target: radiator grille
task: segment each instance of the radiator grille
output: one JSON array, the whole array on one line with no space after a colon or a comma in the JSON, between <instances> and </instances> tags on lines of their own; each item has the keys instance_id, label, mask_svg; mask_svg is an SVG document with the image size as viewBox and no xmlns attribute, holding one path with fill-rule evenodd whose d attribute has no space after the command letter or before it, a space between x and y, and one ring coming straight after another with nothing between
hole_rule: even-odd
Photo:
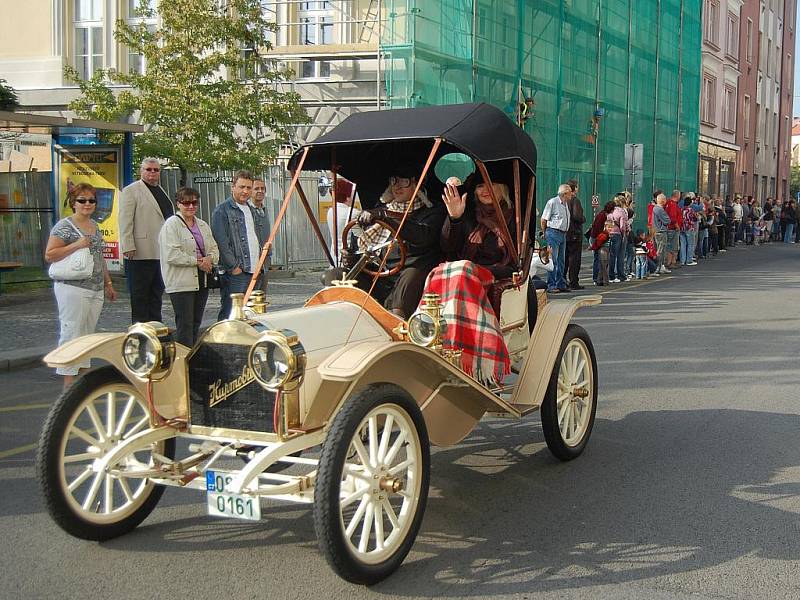
<instances>
[{"instance_id":1,"label":"radiator grille","mask_svg":"<svg viewBox=\"0 0 800 600\"><path fill-rule=\"evenodd\" d=\"M273 432L274 393L266 391L256 382L246 364L250 346L236 344L202 343L189 360L190 417L192 425L229 428L247 431Z\"/></svg>"}]
</instances>

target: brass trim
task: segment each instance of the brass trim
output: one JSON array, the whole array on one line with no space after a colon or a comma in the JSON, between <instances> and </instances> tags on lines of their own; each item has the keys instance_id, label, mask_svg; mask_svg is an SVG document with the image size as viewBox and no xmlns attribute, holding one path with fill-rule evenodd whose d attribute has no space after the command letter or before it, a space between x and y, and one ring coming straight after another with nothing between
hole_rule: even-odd
<instances>
[{"instance_id":1,"label":"brass trim","mask_svg":"<svg viewBox=\"0 0 800 600\"><path fill-rule=\"evenodd\" d=\"M157 321L135 323L129 327L128 331L123 339L121 349L123 363L133 376L143 381L150 379L157 381L167 376L170 372L175 359L175 344L171 341L162 342L162 339L169 335L169 328L162 323ZM146 371L136 371L131 367L126 358L125 348L128 341L134 334L144 337L146 341L155 347L155 359L153 367Z\"/></svg>"},{"instance_id":2,"label":"brass trim","mask_svg":"<svg viewBox=\"0 0 800 600\"><path fill-rule=\"evenodd\" d=\"M440 302L441 298L439 294L431 293L427 293L423 295L421 307L414 312L408 320L407 327L407 334L410 341L419 346L423 347L436 349L441 346L441 338L443 333L446 329L446 323L442 315L443 306ZM434 328L434 335L432 339L426 342L415 339L412 333L412 322L423 315L427 316L432 319Z\"/></svg>"},{"instance_id":3,"label":"brass trim","mask_svg":"<svg viewBox=\"0 0 800 600\"><path fill-rule=\"evenodd\" d=\"M280 330L269 330L263 333L252 346L248 355L248 365L258 383L267 390L275 392L281 389L293 390L299 386L305 373L306 361L305 351L296 333L287 329ZM259 370L254 367L254 354L261 346L272 344L278 347L285 356L287 364L287 370L280 379L273 383L262 380L259 374Z\"/></svg>"}]
</instances>

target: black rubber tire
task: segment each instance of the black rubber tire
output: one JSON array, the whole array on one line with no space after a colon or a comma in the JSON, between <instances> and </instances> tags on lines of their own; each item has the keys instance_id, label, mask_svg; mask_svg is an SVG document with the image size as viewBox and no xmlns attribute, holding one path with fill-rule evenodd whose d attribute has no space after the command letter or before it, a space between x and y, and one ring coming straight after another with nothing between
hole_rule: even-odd
<instances>
[{"instance_id":1,"label":"black rubber tire","mask_svg":"<svg viewBox=\"0 0 800 600\"><path fill-rule=\"evenodd\" d=\"M164 486L152 484L143 493L147 495L143 503L132 513L118 521L101 524L88 521L73 509L63 493L60 481L61 441L66 433L65 429L82 401L96 390L104 386L117 383L130 383L112 366L104 366L85 374L60 396L48 414L41 434L36 459L36 473L47 511L59 527L74 537L96 541L104 541L124 535L138 526L154 509L165 490ZM170 459L175 457L175 438L165 440L162 454Z\"/></svg>"},{"instance_id":2,"label":"black rubber tire","mask_svg":"<svg viewBox=\"0 0 800 600\"><path fill-rule=\"evenodd\" d=\"M529 335L532 335L538 318L538 298L536 292L537 291L530 280L527 289L527 306Z\"/></svg>"},{"instance_id":3,"label":"black rubber tire","mask_svg":"<svg viewBox=\"0 0 800 600\"><path fill-rule=\"evenodd\" d=\"M545 397L540 409L542 426L548 448L555 457L563 461L567 461L577 458L584 450L591 434L596 414L598 390L598 375L595 351L588 333L581 327L575 324L569 324L561 343ZM562 436L558 423L557 398L557 383L562 357L568 344L575 338L582 340L589 352L592 368L592 403L591 412L587 428L580 441L574 445L567 445Z\"/></svg>"},{"instance_id":4,"label":"black rubber tire","mask_svg":"<svg viewBox=\"0 0 800 600\"><path fill-rule=\"evenodd\" d=\"M331 568L342 578L352 583L367 585L373 585L385 579L398 569L412 547L421 525L427 501L430 472L430 453L429 440L425 423L418 405L408 393L393 384L380 383L370 385L354 394L336 415L322 447L314 493L314 524L320 550ZM407 534L395 553L380 564L367 564L355 557L349 549L342 530L340 512L340 494L341 474L350 444L362 419L373 409L381 404L392 404L398 406L410 416L416 428L419 439L422 459L420 496L416 511Z\"/></svg>"}]
</instances>

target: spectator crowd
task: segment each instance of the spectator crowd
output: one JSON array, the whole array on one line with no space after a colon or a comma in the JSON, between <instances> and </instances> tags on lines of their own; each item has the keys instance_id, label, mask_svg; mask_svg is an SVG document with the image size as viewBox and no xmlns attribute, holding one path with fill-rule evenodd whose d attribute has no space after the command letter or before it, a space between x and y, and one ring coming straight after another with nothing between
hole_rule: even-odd
<instances>
[{"instance_id":1,"label":"spectator crowd","mask_svg":"<svg viewBox=\"0 0 800 600\"><path fill-rule=\"evenodd\" d=\"M647 207L647 229L634 229L635 203L629 192L620 192L595 215L585 235L593 255L592 279L595 287L664 275L685 266L691 266L737 245L757 245L770 242L793 244L800 241L797 204L794 200L780 201L768 197L763 206L751 196L725 199L673 190L669 197L657 189ZM584 222L583 211L573 209L578 185L571 181L560 186L557 196L548 201L541 216L542 244L549 246L553 264L548 275L547 290L551 293L562 293L582 289L575 279L565 280L564 273L568 262L564 257L564 236L575 235L575 228ZM578 216L571 220L572 213Z\"/></svg>"}]
</instances>

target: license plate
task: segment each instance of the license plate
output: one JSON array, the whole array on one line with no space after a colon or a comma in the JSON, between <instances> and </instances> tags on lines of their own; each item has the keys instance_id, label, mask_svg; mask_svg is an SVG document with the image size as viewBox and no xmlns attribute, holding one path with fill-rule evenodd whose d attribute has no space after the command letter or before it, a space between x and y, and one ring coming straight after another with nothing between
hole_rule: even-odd
<instances>
[{"instance_id":1,"label":"license plate","mask_svg":"<svg viewBox=\"0 0 800 600\"><path fill-rule=\"evenodd\" d=\"M229 493L227 489L233 479L233 474L220 471L206 471L206 479L208 515L249 520L261 520L261 510L259 498L247 495Z\"/></svg>"}]
</instances>

